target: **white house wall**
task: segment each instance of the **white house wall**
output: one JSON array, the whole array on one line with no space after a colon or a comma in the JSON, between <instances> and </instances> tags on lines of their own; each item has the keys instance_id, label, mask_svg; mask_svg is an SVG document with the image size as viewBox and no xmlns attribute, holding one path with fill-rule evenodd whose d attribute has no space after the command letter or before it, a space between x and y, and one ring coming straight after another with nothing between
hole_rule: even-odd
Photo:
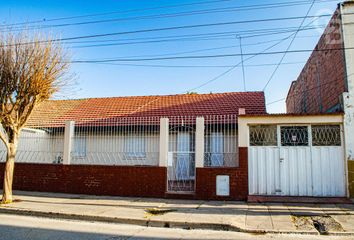
<instances>
[{"instance_id":1,"label":"white house wall","mask_svg":"<svg viewBox=\"0 0 354 240\"><path fill-rule=\"evenodd\" d=\"M16 158L16 162L41 163L53 163L56 159L62 155L63 141L62 136L58 136L52 135L44 131L33 129L23 129L21 132L17 151ZM6 156L6 148L5 146L1 141L0 146L0 160L5 162Z\"/></svg>"},{"instance_id":2,"label":"white house wall","mask_svg":"<svg viewBox=\"0 0 354 240\"><path fill-rule=\"evenodd\" d=\"M345 58L347 78L347 82L348 92L343 94L343 101L345 116L344 128L345 132L346 148L346 158L349 160L354 161L354 104L354 41L354 4L352 1L351 3L347 2L347 3L342 4L341 8L342 16L342 24L343 38L345 50Z\"/></svg>"},{"instance_id":3,"label":"white house wall","mask_svg":"<svg viewBox=\"0 0 354 240\"><path fill-rule=\"evenodd\" d=\"M73 145L75 146L75 141L78 140L85 139L85 144L86 154L81 156L75 156L75 148L72 148L72 155L71 164L86 164L109 165L150 165L157 166L159 163L159 133L154 134L144 135L137 135L138 138L144 138L145 145L146 157L140 157L128 156L125 152L125 142L127 139L127 135L117 134L113 134L109 135L105 134L82 134L73 138Z\"/></svg>"},{"instance_id":4,"label":"white house wall","mask_svg":"<svg viewBox=\"0 0 354 240\"><path fill-rule=\"evenodd\" d=\"M58 161L62 157L63 141L63 134L50 134L46 132L33 132L26 130L24 130L21 132L16 160L18 162L24 162L47 163L52 163Z\"/></svg>"},{"instance_id":5,"label":"white house wall","mask_svg":"<svg viewBox=\"0 0 354 240\"><path fill-rule=\"evenodd\" d=\"M238 141L239 139L239 147L248 147L249 139L249 134L248 125L254 125L265 124L263 125L272 124L270 125L279 124L312 124L343 124L343 115L341 114L305 115L278 115L274 115L256 116L239 116L238 122L239 132Z\"/></svg>"},{"instance_id":6,"label":"white house wall","mask_svg":"<svg viewBox=\"0 0 354 240\"><path fill-rule=\"evenodd\" d=\"M4 162L6 158L6 148L3 142L1 140L0 143L0 162Z\"/></svg>"}]
</instances>

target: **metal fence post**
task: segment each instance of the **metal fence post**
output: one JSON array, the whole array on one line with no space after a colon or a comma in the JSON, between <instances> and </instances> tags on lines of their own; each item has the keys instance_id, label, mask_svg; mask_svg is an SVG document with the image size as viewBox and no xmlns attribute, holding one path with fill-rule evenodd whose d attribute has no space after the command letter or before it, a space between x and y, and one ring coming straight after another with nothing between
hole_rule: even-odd
<instances>
[{"instance_id":1,"label":"metal fence post","mask_svg":"<svg viewBox=\"0 0 354 240\"><path fill-rule=\"evenodd\" d=\"M74 130L75 122L73 121L67 121L65 124L64 140L63 159L63 164L69 165L70 164L71 156L71 151L73 142Z\"/></svg>"},{"instance_id":2,"label":"metal fence post","mask_svg":"<svg viewBox=\"0 0 354 240\"><path fill-rule=\"evenodd\" d=\"M203 168L204 166L204 131L205 127L204 118L202 117L198 117L196 120L196 125L195 152L195 162L196 168Z\"/></svg>"},{"instance_id":3,"label":"metal fence post","mask_svg":"<svg viewBox=\"0 0 354 240\"><path fill-rule=\"evenodd\" d=\"M168 154L169 136L169 119L167 118L161 118L160 121L160 136L159 155L159 166L161 167L165 167L167 166Z\"/></svg>"}]
</instances>

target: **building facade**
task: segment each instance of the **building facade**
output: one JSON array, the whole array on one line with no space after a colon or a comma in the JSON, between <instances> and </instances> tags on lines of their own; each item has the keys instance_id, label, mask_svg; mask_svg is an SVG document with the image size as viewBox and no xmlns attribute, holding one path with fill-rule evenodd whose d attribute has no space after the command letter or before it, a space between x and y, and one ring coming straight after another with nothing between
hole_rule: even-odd
<instances>
[{"instance_id":1,"label":"building facade","mask_svg":"<svg viewBox=\"0 0 354 240\"><path fill-rule=\"evenodd\" d=\"M292 83L287 96L286 103L288 113L317 113L340 112L344 112L344 122L343 127L345 142L345 157L348 162L348 187L351 196L354 196L354 23L354 1L345 1L344 3L340 3L338 7L297 80Z\"/></svg>"}]
</instances>

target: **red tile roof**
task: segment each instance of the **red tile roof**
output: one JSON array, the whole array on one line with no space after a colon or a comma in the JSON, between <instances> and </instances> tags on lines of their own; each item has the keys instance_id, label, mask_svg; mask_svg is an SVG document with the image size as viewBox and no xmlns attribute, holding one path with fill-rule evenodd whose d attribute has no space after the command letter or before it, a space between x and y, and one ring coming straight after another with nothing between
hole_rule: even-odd
<instances>
[{"instance_id":1,"label":"red tile roof","mask_svg":"<svg viewBox=\"0 0 354 240\"><path fill-rule=\"evenodd\" d=\"M195 94L167 95L165 96L142 96L122 97L100 98L94 98L71 100L51 100L44 102L37 107L34 111L28 122L28 126L42 125L43 123L56 122L61 124L68 120L79 121L95 121L103 119L112 119L122 117L162 117L185 116L199 116L222 115L238 115L239 108L246 108L246 114L266 114L264 92L229 92L231 93Z\"/></svg>"}]
</instances>

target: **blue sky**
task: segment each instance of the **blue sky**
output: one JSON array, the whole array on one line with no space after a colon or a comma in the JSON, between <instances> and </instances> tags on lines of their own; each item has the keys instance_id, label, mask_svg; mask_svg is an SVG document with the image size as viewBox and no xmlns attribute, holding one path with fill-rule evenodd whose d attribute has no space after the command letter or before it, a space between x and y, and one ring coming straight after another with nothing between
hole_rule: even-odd
<instances>
[{"instance_id":1,"label":"blue sky","mask_svg":"<svg viewBox=\"0 0 354 240\"><path fill-rule=\"evenodd\" d=\"M48 32L57 37L68 37L166 27L247 20L304 16L310 7L310 3L292 6L235 11L239 6L292 2L301 0L271 0L249 1L233 0L216 2L211 0L165 0L67 1L30 1L19 0L15 1L3 1L0 5L1 24L10 24L27 21L27 26L44 27L40 30ZM240 55L224 58L189 59L129 62L119 62L128 65L73 63L70 71L76 74L76 83L73 89L61 94L60 98L77 98L140 95L152 95L179 94L198 87L195 91L199 93L243 91L242 67L237 67L218 79L198 88L229 69L240 61ZM301 23L302 19L281 21L258 22L197 28L112 36L77 40L65 44L72 56L72 60L102 59L109 58L151 58L163 56L176 56L240 54L238 34L242 39L243 53L257 53L277 43L279 44L268 51L286 51L291 39L280 41L294 32L289 32L256 36L253 30L281 28L291 28L295 31ZM265 90L267 103L285 98L291 82L297 77L311 52L304 53L288 53L282 64ZM262 90L273 72L282 55L259 55L245 62L245 72L246 88L249 92ZM309 24L314 18L304 21L310 30L299 32L290 50L305 49L313 49L328 18L322 18ZM338 2L326 0L315 4L309 16L333 13ZM191 15L175 17L166 17L166 14L172 14L222 8L218 13ZM233 34L216 38L200 37L181 39L181 35L218 33L219 32L229 32ZM122 18L129 19L102 23L57 27L52 25ZM267 106L268 112L285 112L285 100ZM117 12L111 14L54 21L40 21L56 18L77 16L109 12ZM118 42L130 44L109 46L91 46L99 44L116 43ZM161 15L159 18L141 18L141 16ZM163 36L174 41L159 41ZM156 8L137 12L136 9ZM182 4L186 5L173 7L162 7ZM35 25L28 22L40 20ZM146 42L132 45L133 42ZM153 67L140 65L158 65ZM155 42L146 43L148 39ZM187 66L204 66L202 67L185 67ZM205 4L191 4L196 2Z\"/></svg>"}]
</instances>

